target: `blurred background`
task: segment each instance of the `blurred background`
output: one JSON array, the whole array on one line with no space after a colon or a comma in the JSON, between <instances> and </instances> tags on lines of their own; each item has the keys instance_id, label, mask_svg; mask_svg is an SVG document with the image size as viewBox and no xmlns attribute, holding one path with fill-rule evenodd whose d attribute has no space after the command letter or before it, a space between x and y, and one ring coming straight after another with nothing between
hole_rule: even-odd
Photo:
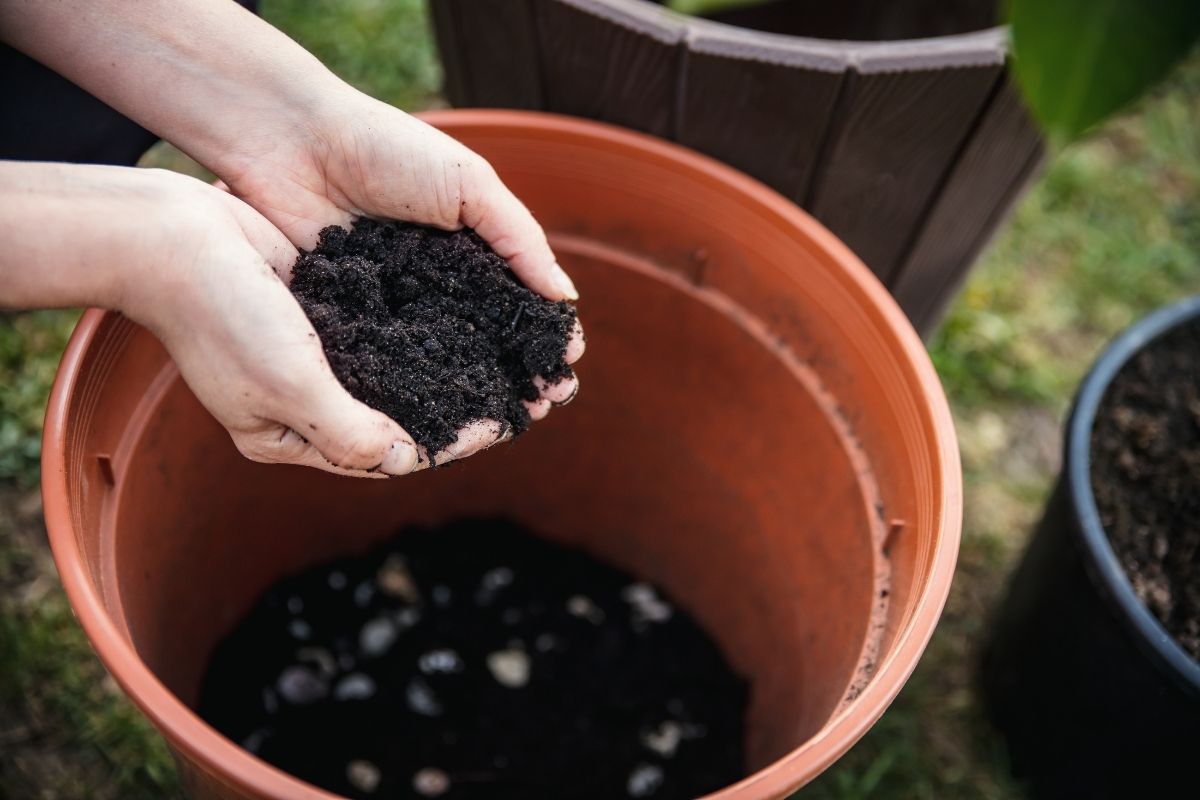
<instances>
[{"instance_id":1,"label":"blurred background","mask_svg":"<svg viewBox=\"0 0 1200 800\"><path fill-rule=\"evenodd\" d=\"M1020 798L1008 776L1005 753L981 716L975 690L977 649L990 612L1039 514L1059 465L1062 422L1076 384L1106 341L1149 309L1200 290L1200 58L1193 57L1151 96L1089 137L1054 155L980 263L929 347L954 410L962 450L967 492L964 538L955 584L940 626L913 679L869 735L802 795L807 798ZM37 483L40 433L47 394L77 312L0 313L0 800L160 800L178 797L171 756L96 661L65 600L45 540ZM424 0L262 0L262 15L311 50L339 75L371 94L412 112L445 105L439 94L440 73ZM194 163L168 145L159 144L145 162L204 176Z\"/></svg>"}]
</instances>

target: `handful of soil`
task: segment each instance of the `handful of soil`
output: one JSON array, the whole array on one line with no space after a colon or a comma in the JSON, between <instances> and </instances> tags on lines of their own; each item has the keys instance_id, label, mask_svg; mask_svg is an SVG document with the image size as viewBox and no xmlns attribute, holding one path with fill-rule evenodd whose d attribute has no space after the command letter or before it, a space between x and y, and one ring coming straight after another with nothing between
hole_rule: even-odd
<instances>
[{"instance_id":1,"label":"handful of soil","mask_svg":"<svg viewBox=\"0 0 1200 800\"><path fill-rule=\"evenodd\" d=\"M323 564L274 584L215 651L201 688L198 712L217 729L266 761L307 781L354 800L438 798L442 800L692 800L743 778L744 726L749 690L702 628L661 590L577 551L553 544L501 520L466 520L434 528L411 528L366 555Z\"/></svg>"},{"instance_id":2,"label":"handful of soil","mask_svg":"<svg viewBox=\"0 0 1200 800\"><path fill-rule=\"evenodd\" d=\"M1200 660L1200 323L1191 323L1170 332L1138 353L1113 380L1098 410L1091 440L1092 455L1091 480L1102 524L1139 598L1193 657Z\"/></svg>"},{"instance_id":3,"label":"handful of soil","mask_svg":"<svg viewBox=\"0 0 1200 800\"><path fill-rule=\"evenodd\" d=\"M353 397L395 419L431 456L455 441L459 428L489 417L518 435L528 428L531 418L522 401L535 401L540 395L532 379L539 375L550 385L573 374L564 360L568 338L575 326L576 312L569 303L549 301L521 285L509 268L472 230L446 232L405 223L377 221L365 218L358 220L350 233L334 225L321 232L318 247L301 255L295 266L291 289L318 334L335 375Z\"/></svg>"}]
</instances>

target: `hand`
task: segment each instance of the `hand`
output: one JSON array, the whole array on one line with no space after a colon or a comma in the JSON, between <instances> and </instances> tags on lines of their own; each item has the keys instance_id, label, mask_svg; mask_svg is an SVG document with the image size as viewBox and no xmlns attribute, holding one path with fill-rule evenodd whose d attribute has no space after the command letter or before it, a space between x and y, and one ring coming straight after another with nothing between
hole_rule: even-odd
<instances>
[{"instance_id":1,"label":"hand","mask_svg":"<svg viewBox=\"0 0 1200 800\"><path fill-rule=\"evenodd\" d=\"M227 429L240 452L257 461L302 464L353 475L405 475L417 466L417 449L411 438L391 419L353 399L334 377L313 328L277 273L293 264L298 251L275 227L244 203L199 181L166 171L39 164L0 164L0 196L6 197L0 231L14 245L0 262L4 299L23 305L95 304L118 309L153 331L167 348L196 397Z\"/></svg>"},{"instance_id":2,"label":"hand","mask_svg":"<svg viewBox=\"0 0 1200 800\"><path fill-rule=\"evenodd\" d=\"M331 93L310 125L281 144L278 136L251 139L270 144L257 150L252 144L236 157L225 156L219 171L231 192L257 209L295 244L310 250L322 228L335 224L346 227L362 215L410 221L449 230L468 226L486 240L528 287L550 299L577 299L575 287L554 258L541 227L485 160L445 134L399 110L344 87ZM481 421L461 431L457 442L437 457L438 463L471 454L497 441L503 426L494 421ZM544 418L553 404L567 402L578 390L578 379L571 377L544 388L540 400L526 405L534 419ZM584 352L582 328L577 328L568 344L566 361L573 364Z\"/></svg>"}]
</instances>

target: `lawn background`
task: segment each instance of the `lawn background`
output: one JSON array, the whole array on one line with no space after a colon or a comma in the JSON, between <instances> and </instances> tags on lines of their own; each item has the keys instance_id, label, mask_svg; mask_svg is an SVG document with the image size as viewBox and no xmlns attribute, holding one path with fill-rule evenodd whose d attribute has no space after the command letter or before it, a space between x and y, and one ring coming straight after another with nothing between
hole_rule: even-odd
<instances>
[{"instance_id":1,"label":"lawn background","mask_svg":"<svg viewBox=\"0 0 1200 800\"><path fill-rule=\"evenodd\" d=\"M801 795L805 798L1019 798L1006 774L1003 748L986 728L973 690L977 652L992 608L1039 512L1059 465L1061 424L1077 382L1106 340L1149 310L1200 290L1200 59L1192 59L1162 88L1128 114L1054 157L974 273L930 348L952 403L962 447L966 485L966 522L958 572L946 612L924 659L895 704L860 744ZM36 486L41 418L57 361L77 314L73 312L0 313L0 800L161 800L178 796L173 765L164 747L99 666L70 613L46 549ZM263 0L262 15L297 39L353 85L406 109L437 107L440 76L423 0ZM159 145L147 162L203 175L194 164L169 146Z\"/></svg>"}]
</instances>

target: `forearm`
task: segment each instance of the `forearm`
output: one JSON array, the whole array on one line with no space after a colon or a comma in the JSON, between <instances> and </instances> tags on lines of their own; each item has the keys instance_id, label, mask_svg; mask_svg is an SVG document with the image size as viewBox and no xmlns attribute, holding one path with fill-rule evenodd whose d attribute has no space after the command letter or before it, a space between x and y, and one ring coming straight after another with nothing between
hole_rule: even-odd
<instances>
[{"instance_id":1,"label":"forearm","mask_svg":"<svg viewBox=\"0 0 1200 800\"><path fill-rule=\"evenodd\" d=\"M128 221L130 213L146 215L152 202L138 182L125 180L121 168L0 161L0 242L0 305L21 308L96 306L120 307L122 299L122 269L137 269L125 255L132 249L129 238L140 235Z\"/></svg>"},{"instance_id":2,"label":"forearm","mask_svg":"<svg viewBox=\"0 0 1200 800\"><path fill-rule=\"evenodd\" d=\"M327 102L347 88L314 57L282 33L228 0L0 0L0 39L27 53L157 134L164 137L219 174L236 173L246 161L302 139Z\"/></svg>"}]
</instances>

